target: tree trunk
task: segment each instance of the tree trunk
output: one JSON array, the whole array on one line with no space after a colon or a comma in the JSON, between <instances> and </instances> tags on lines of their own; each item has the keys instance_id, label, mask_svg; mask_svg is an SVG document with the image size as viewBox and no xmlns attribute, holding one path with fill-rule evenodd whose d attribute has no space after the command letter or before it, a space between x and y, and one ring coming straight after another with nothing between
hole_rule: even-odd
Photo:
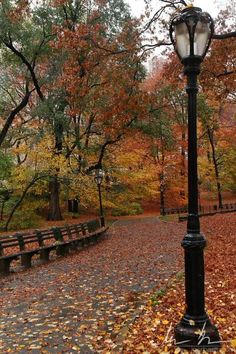
<instances>
[{"instance_id":1,"label":"tree trunk","mask_svg":"<svg viewBox=\"0 0 236 354\"><path fill-rule=\"evenodd\" d=\"M0 146L2 145L8 132L12 125L15 118L16 118L17 114L21 112L27 105L32 91L28 91L28 87L26 87L26 92L20 103L16 106L16 108L12 110L5 121L4 125L0 133Z\"/></svg>"},{"instance_id":2,"label":"tree trunk","mask_svg":"<svg viewBox=\"0 0 236 354\"><path fill-rule=\"evenodd\" d=\"M218 197L218 202L219 208L222 208L223 206L223 202L221 190L220 176L218 163L217 162L216 152L215 148L213 134L215 133L208 128L207 130L210 143L212 151L212 157L215 173L217 189Z\"/></svg>"},{"instance_id":3,"label":"tree trunk","mask_svg":"<svg viewBox=\"0 0 236 354\"><path fill-rule=\"evenodd\" d=\"M57 220L63 220L60 208L60 197L59 199L60 193L60 184L58 181L57 176L53 176L55 177L52 177L49 183L49 211L48 218L46 219L54 221Z\"/></svg>"},{"instance_id":4,"label":"tree trunk","mask_svg":"<svg viewBox=\"0 0 236 354\"><path fill-rule=\"evenodd\" d=\"M3 214L5 203L5 201L2 201L1 210L0 220L3 220Z\"/></svg>"},{"instance_id":5,"label":"tree trunk","mask_svg":"<svg viewBox=\"0 0 236 354\"><path fill-rule=\"evenodd\" d=\"M63 220L60 208L60 183L58 180L57 174L53 175L55 176L52 176L49 182L49 210L48 217L47 219L52 221L59 220ZM61 121L54 120L54 125L55 147L55 151L57 156L61 155L62 151L63 143L63 125L59 122ZM60 169L60 165L56 170L58 173Z\"/></svg>"}]
</instances>

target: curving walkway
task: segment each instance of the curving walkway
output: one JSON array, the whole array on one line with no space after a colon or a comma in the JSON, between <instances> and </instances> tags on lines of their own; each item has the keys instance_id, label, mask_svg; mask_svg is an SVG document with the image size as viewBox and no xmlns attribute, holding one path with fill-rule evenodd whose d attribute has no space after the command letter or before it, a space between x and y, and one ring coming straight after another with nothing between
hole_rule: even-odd
<instances>
[{"instance_id":1,"label":"curving walkway","mask_svg":"<svg viewBox=\"0 0 236 354\"><path fill-rule=\"evenodd\" d=\"M106 236L96 244L68 256L14 275L7 277L0 281L1 288L0 299L1 310L0 333L0 353L93 353L102 353L104 340L114 348L123 324L128 323L149 297L154 288L160 288L175 273L181 268L182 254L180 245L186 225L162 222L155 217L150 218L119 221L112 226Z\"/></svg>"}]
</instances>

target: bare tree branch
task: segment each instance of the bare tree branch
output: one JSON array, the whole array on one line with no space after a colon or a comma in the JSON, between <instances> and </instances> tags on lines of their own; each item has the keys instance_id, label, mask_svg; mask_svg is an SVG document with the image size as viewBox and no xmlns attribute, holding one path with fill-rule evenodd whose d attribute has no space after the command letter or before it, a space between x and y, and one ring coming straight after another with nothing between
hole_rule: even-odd
<instances>
[{"instance_id":1,"label":"bare tree branch","mask_svg":"<svg viewBox=\"0 0 236 354\"><path fill-rule=\"evenodd\" d=\"M38 80L36 77L33 66L30 63L23 54L14 47L11 37L9 35L9 41L4 40L3 42L6 46L9 49L18 57L19 57L26 66L28 69L30 73L36 90L41 100L44 101L44 99L45 99L40 87Z\"/></svg>"},{"instance_id":2,"label":"bare tree branch","mask_svg":"<svg viewBox=\"0 0 236 354\"><path fill-rule=\"evenodd\" d=\"M16 108L11 111L7 119L3 128L0 133L0 146L1 146L5 138L8 131L11 126L13 121L18 113L25 108L28 103L30 96L33 91L29 91L28 89L28 85L26 85L26 91L24 96L21 101L17 106Z\"/></svg>"},{"instance_id":3,"label":"bare tree branch","mask_svg":"<svg viewBox=\"0 0 236 354\"><path fill-rule=\"evenodd\" d=\"M236 37L236 31L232 31L234 32L230 32L223 34L215 34L213 35L213 39L223 40L226 39Z\"/></svg>"}]
</instances>

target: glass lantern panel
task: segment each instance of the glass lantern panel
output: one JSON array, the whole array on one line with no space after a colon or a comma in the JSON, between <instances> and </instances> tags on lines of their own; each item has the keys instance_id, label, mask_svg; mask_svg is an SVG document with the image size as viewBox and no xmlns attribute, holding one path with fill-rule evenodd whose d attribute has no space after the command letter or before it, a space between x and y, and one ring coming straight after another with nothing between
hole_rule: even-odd
<instances>
[{"instance_id":1,"label":"glass lantern panel","mask_svg":"<svg viewBox=\"0 0 236 354\"><path fill-rule=\"evenodd\" d=\"M187 27L185 23L182 22L182 23L177 24L175 27L176 48L176 50L181 58L182 58L186 57L190 55L190 45L189 32Z\"/></svg>"},{"instance_id":2,"label":"glass lantern panel","mask_svg":"<svg viewBox=\"0 0 236 354\"><path fill-rule=\"evenodd\" d=\"M102 182L102 177L101 176L97 176L96 175L95 180L97 184L101 184Z\"/></svg>"},{"instance_id":3,"label":"glass lantern panel","mask_svg":"<svg viewBox=\"0 0 236 354\"><path fill-rule=\"evenodd\" d=\"M207 47L211 33L210 27L209 23L198 21L195 31L194 38L194 55L203 56Z\"/></svg>"},{"instance_id":4,"label":"glass lantern panel","mask_svg":"<svg viewBox=\"0 0 236 354\"><path fill-rule=\"evenodd\" d=\"M97 175L102 178L103 178L104 174L103 170L101 169L99 169Z\"/></svg>"}]
</instances>

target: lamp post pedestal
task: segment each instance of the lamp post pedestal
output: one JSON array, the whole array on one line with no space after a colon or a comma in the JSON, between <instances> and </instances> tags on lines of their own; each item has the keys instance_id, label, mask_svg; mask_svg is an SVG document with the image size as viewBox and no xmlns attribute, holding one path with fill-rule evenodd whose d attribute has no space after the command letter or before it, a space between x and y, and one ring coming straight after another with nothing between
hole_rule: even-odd
<instances>
[{"instance_id":1,"label":"lamp post pedestal","mask_svg":"<svg viewBox=\"0 0 236 354\"><path fill-rule=\"evenodd\" d=\"M218 334L217 328L211 324L207 315L200 319L199 317L194 320L185 316L181 321L175 328L175 340L176 346L185 349L194 349L218 351L220 347L220 338ZM190 323L195 323L194 325L190 326L189 322Z\"/></svg>"},{"instance_id":2,"label":"lamp post pedestal","mask_svg":"<svg viewBox=\"0 0 236 354\"><path fill-rule=\"evenodd\" d=\"M206 243L204 236L200 233L188 233L184 238L182 244L185 254L185 285L186 307L186 312L180 322L175 328L175 336L176 346L188 349L192 348L203 349L214 349L216 350L220 348L220 339L218 331L216 327L212 325L205 311L204 290L204 256L203 254Z\"/></svg>"}]
</instances>

